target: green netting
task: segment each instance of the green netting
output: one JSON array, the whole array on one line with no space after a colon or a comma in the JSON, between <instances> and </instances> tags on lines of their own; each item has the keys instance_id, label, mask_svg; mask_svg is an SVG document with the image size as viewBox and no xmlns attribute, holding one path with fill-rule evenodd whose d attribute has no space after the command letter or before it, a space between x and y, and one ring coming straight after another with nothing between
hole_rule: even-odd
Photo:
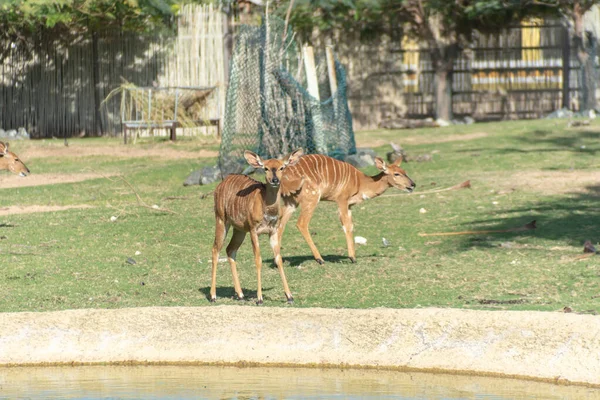
<instances>
[{"instance_id":1,"label":"green netting","mask_svg":"<svg viewBox=\"0 0 600 400\"><path fill-rule=\"evenodd\" d=\"M277 18L271 17L260 26L241 26L236 36L236 43L230 67L230 79L228 87L219 162L223 175L242 172L247 165L243 157L244 149L252 150L265 158L278 157L300 147L307 153L326 154L339 159L356 152L351 116L347 102L346 74L341 64L336 61L337 93L331 93L327 71L327 65L324 55L316 57L319 97L327 100L319 101L306 91L306 75L299 45L294 41L291 29L284 36L284 22Z\"/></svg>"}]
</instances>

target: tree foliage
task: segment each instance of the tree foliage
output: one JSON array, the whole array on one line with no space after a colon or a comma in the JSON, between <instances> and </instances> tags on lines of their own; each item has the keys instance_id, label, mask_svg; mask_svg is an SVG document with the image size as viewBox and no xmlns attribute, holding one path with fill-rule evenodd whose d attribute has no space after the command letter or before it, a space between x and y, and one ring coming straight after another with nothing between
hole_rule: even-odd
<instances>
[{"instance_id":1,"label":"tree foliage","mask_svg":"<svg viewBox=\"0 0 600 400\"><path fill-rule=\"evenodd\" d=\"M58 39L71 40L71 36L79 33L103 29L121 28L126 30L145 31L152 31L168 27L177 8L177 4L172 0L30 0L26 1L16 0L0 0L0 38L13 43L25 42L39 34L50 35Z\"/></svg>"}]
</instances>

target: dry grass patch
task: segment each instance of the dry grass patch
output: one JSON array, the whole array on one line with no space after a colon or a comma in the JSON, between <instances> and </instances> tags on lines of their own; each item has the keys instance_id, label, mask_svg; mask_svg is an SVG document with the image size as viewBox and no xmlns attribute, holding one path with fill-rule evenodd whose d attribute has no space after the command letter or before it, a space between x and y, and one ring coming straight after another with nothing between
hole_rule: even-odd
<instances>
[{"instance_id":1,"label":"dry grass patch","mask_svg":"<svg viewBox=\"0 0 600 400\"><path fill-rule=\"evenodd\" d=\"M79 205L57 206L31 205L33 206L14 206L4 207L0 208L0 216L12 215L17 214L26 214L44 212L48 212L61 211L73 209L83 209L94 208L90 205L84 204Z\"/></svg>"},{"instance_id":2,"label":"dry grass patch","mask_svg":"<svg viewBox=\"0 0 600 400\"><path fill-rule=\"evenodd\" d=\"M184 158L188 159L195 158L210 158L218 156L218 151L208 150L203 149L196 151L184 151L166 147L159 147L145 148L133 146L117 145L119 146L100 146L78 145L77 144L66 146L57 144L56 146L32 147L25 149L19 153L22 159L27 160L37 158L43 158L54 157L58 158L69 157L77 157L100 156L128 158L145 157L159 157L163 159L179 159Z\"/></svg>"},{"instance_id":3,"label":"dry grass patch","mask_svg":"<svg viewBox=\"0 0 600 400\"><path fill-rule=\"evenodd\" d=\"M36 186L80 182L93 179L104 178L108 176L113 176L116 174L85 173L71 174L39 174L34 173L24 178L16 175L8 174L4 174L0 175L0 189L7 188L15 188Z\"/></svg>"},{"instance_id":4,"label":"dry grass patch","mask_svg":"<svg viewBox=\"0 0 600 400\"><path fill-rule=\"evenodd\" d=\"M513 173L509 179L504 179L500 184L504 190L513 189L535 192L548 195L553 195L573 193L595 194L600 195L600 171L574 170L572 171L525 171Z\"/></svg>"}]
</instances>

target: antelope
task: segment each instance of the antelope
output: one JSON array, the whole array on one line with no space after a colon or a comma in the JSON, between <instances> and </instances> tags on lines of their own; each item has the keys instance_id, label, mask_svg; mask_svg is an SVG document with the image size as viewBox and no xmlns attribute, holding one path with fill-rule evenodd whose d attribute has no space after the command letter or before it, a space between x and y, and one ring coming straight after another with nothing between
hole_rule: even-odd
<instances>
[{"instance_id":1,"label":"antelope","mask_svg":"<svg viewBox=\"0 0 600 400\"><path fill-rule=\"evenodd\" d=\"M27 176L30 172L30 171L15 153L9 151L9 144L7 141L6 143L0 142L0 170L7 170L22 177Z\"/></svg>"},{"instance_id":2,"label":"antelope","mask_svg":"<svg viewBox=\"0 0 600 400\"><path fill-rule=\"evenodd\" d=\"M389 165L379 157L375 157L375 165L381 172L374 176L367 176L352 165L323 155L305 155L296 165L286 169L283 176L281 188L284 205L279 230L279 240L280 242L286 225L297 206L301 206L301 212L297 222L297 227L309 246L316 261L322 265L324 261L313 241L309 232L308 226L317 205L321 200L337 202L340 219L346 239L349 257L352 263L356 262L353 233L353 226L350 207L365 200L379 196L391 186L411 193L416 186L400 166L402 161L401 157Z\"/></svg>"},{"instance_id":3,"label":"antelope","mask_svg":"<svg viewBox=\"0 0 600 400\"><path fill-rule=\"evenodd\" d=\"M236 254L247 233L250 233L257 272L257 305L263 304L261 281L261 272L262 262L258 238L260 234L268 233L270 237L270 244L274 253L274 259L281 277L286 298L289 304L293 302L293 298L287 283L280 253L280 242L278 232L281 210L280 187L283 171L297 162L303 153L302 149L297 149L282 160L272 159L264 161L256 154L246 149L244 156L248 163L255 168L263 168L266 175L266 184L255 180L245 175L228 175L217 187L214 192L215 214L216 223L214 244L212 251L212 280L210 294L210 302L216 302L216 273L219 254L230 226L233 226L233 234L226 251L233 278L234 289L238 299L244 299L244 295L240 286L236 264Z\"/></svg>"}]
</instances>

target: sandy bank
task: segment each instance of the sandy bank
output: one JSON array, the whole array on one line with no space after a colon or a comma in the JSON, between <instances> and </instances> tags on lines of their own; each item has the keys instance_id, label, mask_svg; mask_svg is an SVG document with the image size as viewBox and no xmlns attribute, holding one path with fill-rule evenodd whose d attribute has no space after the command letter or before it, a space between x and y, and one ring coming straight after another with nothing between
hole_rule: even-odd
<instances>
[{"instance_id":1,"label":"sandy bank","mask_svg":"<svg viewBox=\"0 0 600 400\"><path fill-rule=\"evenodd\" d=\"M345 365L412 370L431 370L532 378L550 381L581 383L600 386L600 318L595 316L544 312L482 311L447 309L376 309L366 310L334 309L266 308L246 306L215 306L190 308L145 308L106 310L77 310L43 313L0 313L0 365L94 363L251 363L273 365Z\"/></svg>"}]
</instances>

